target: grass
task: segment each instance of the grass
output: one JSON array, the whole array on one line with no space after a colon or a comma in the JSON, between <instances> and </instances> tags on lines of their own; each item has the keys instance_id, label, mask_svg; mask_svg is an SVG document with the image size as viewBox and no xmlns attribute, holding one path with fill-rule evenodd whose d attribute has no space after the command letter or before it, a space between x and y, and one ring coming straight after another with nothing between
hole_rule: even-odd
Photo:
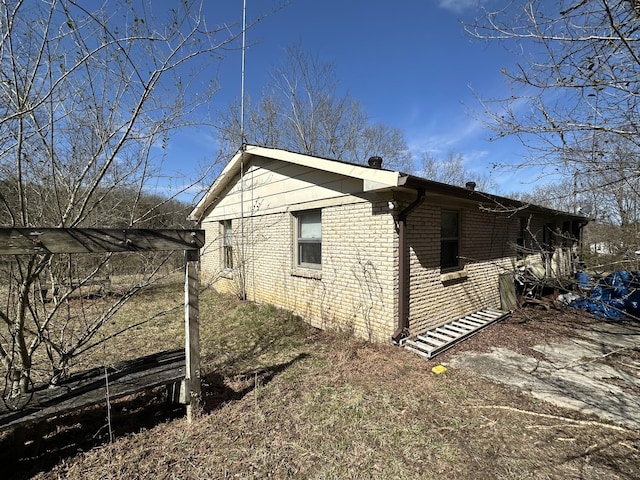
<instances>
[{"instance_id":1,"label":"grass","mask_svg":"<svg viewBox=\"0 0 640 480\"><path fill-rule=\"evenodd\" d=\"M129 479L134 478L176 478L407 479L440 477L462 479L628 479L640 477L640 431L615 429L605 424L574 422L586 417L532 399L525 394L454 369L435 376L430 369L436 364L392 346L370 344L343 333L317 331L290 314L267 305L254 305L207 290L200 297L204 414L189 425L180 412L173 415L154 393L113 405L116 436L114 443L100 443L98 432L105 422L102 408L58 420L38 455L9 462L15 478ZM182 311L176 312L101 347L99 355L139 355L173 347L181 343ZM110 326L115 329L165 300L182 294L169 288L144 294ZM93 441L79 442L80 433ZM94 413L95 424L86 418Z\"/></svg>"}]
</instances>

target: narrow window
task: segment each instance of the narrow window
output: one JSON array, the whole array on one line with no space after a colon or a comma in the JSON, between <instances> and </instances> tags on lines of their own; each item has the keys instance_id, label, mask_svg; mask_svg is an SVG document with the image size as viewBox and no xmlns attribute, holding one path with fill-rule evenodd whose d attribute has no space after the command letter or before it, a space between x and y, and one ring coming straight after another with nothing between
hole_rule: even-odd
<instances>
[{"instance_id":1,"label":"narrow window","mask_svg":"<svg viewBox=\"0 0 640 480\"><path fill-rule=\"evenodd\" d=\"M516 245L516 252L517 258L525 258L525 241L526 223L526 219L523 217L518 217L518 235Z\"/></svg>"},{"instance_id":2,"label":"narrow window","mask_svg":"<svg viewBox=\"0 0 640 480\"><path fill-rule=\"evenodd\" d=\"M441 254L440 263L441 269L450 269L457 268L459 264L459 212L450 210L441 210Z\"/></svg>"},{"instance_id":3,"label":"narrow window","mask_svg":"<svg viewBox=\"0 0 640 480\"><path fill-rule=\"evenodd\" d=\"M233 241L232 220L222 220L223 240L223 253L222 257L223 261L223 267L225 270L229 270L233 269Z\"/></svg>"},{"instance_id":4,"label":"narrow window","mask_svg":"<svg viewBox=\"0 0 640 480\"><path fill-rule=\"evenodd\" d=\"M296 224L297 237L296 241L297 265L302 267L317 268L321 268L321 252L322 236L321 213L320 209L311 211L301 212L296 214Z\"/></svg>"}]
</instances>

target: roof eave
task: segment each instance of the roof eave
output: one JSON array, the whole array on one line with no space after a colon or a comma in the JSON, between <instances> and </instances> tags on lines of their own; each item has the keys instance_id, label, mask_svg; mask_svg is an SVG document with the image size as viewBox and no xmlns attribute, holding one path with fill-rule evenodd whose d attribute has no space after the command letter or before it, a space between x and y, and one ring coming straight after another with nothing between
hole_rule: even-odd
<instances>
[{"instance_id":1,"label":"roof eave","mask_svg":"<svg viewBox=\"0 0 640 480\"><path fill-rule=\"evenodd\" d=\"M187 218L193 221L200 222L205 211L219 199L219 193L225 189L228 183L241 169L241 161L246 154L241 147L233 156L205 194L196 205Z\"/></svg>"},{"instance_id":2,"label":"roof eave","mask_svg":"<svg viewBox=\"0 0 640 480\"><path fill-rule=\"evenodd\" d=\"M237 151L207 192L197 204L189 215L188 220L200 222L205 212L219 199L219 195L233 178L240 172L243 159L246 165L251 157L263 157L295 164L344 176L363 180L363 191L374 191L397 187L402 174L395 171L380 169L335 160L320 158L288 151L250 145L246 145Z\"/></svg>"},{"instance_id":3,"label":"roof eave","mask_svg":"<svg viewBox=\"0 0 640 480\"><path fill-rule=\"evenodd\" d=\"M406 175L400 178L399 186L407 188L418 189L425 189L427 193L439 194L482 203L491 203L496 205L496 208L507 210L533 211L550 215L561 216L586 223L588 223L590 219L581 215L561 211L509 198L456 186L433 181L411 175Z\"/></svg>"}]
</instances>

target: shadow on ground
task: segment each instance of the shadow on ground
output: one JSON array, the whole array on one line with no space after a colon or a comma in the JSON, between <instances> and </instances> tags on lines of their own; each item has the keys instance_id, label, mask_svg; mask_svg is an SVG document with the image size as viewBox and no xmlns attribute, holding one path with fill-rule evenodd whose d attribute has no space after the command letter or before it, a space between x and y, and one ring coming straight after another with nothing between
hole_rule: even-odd
<instances>
[{"instance_id":1,"label":"shadow on ground","mask_svg":"<svg viewBox=\"0 0 640 480\"><path fill-rule=\"evenodd\" d=\"M160 424L184 417L186 410L185 406L169 402L167 398L167 390L163 387L159 387L145 393L117 400L110 404L110 422L108 422L106 405L100 405L62 416L39 425L0 434L0 463L3 469L2 479L27 479L39 473L48 471L55 465L66 458L71 458L79 453L110 443L110 438L115 439L152 428ZM205 414L214 411L228 402L239 400L254 389L256 385L264 386L294 363L305 357L303 353L290 361L255 371L245 372L234 377L233 384L244 386L237 390L229 386L229 381L217 373L208 374L202 378L203 409ZM244 383L238 380L245 379Z\"/></svg>"}]
</instances>

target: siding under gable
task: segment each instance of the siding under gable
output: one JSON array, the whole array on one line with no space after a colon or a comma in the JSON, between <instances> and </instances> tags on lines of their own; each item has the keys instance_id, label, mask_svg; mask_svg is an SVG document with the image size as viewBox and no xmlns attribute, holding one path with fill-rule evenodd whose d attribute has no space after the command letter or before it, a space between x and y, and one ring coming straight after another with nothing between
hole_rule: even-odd
<instances>
[{"instance_id":1,"label":"siding under gable","mask_svg":"<svg viewBox=\"0 0 640 480\"><path fill-rule=\"evenodd\" d=\"M364 187L363 180L339 175L302 166L255 156L244 175L242 194L239 176L231 181L228 189L207 214L206 221L220 220L227 218L239 218L243 209L244 216L270 214L294 209L296 205L316 201L342 198L348 203L372 196L363 192ZM244 205L242 209L241 197Z\"/></svg>"}]
</instances>

